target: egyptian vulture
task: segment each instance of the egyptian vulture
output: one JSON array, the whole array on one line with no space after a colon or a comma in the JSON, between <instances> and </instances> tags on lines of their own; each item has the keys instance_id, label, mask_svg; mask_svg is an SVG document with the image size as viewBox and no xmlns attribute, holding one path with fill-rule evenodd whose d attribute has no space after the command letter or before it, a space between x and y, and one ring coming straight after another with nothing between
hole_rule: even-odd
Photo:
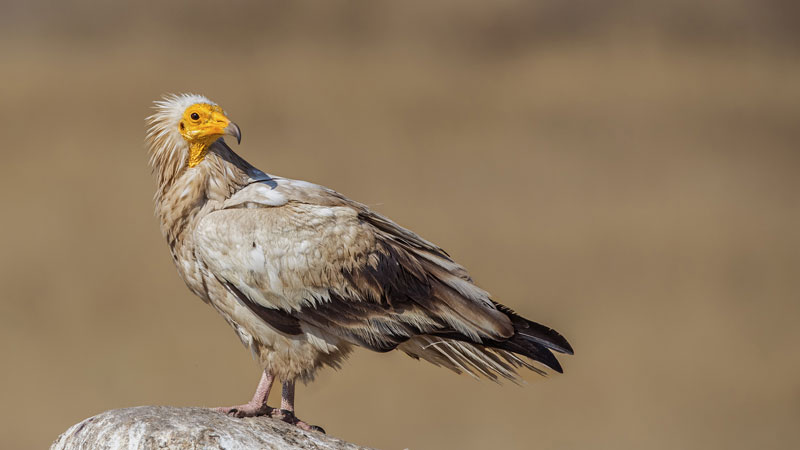
<instances>
[{"instance_id":1,"label":"egyptian vulture","mask_svg":"<svg viewBox=\"0 0 800 450\"><path fill-rule=\"evenodd\" d=\"M240 417L270 415L307 429L315 429L294 416L294 390L296 379L308 383L322 366L338 367L357 345L380 353L396 349L459 373L518 381L516 369L523 367L544 374L534 361L559 372L563 370L551 351L573 354L568 341L554 330L521 317L474 284L468 272L439 247L366 207L332 190L315 184L269 175L243 160L222 139L225 134L241 141L240 130L217 104L198 94L168 95L155 104L146 139L157 184L155 210L176 268L190 290L214 308L229 323L263 369L262 378L250 403L217 410ZM266 403L274 378L282 379L281 408L270 408Z\"/></svg>"}]
</instances>

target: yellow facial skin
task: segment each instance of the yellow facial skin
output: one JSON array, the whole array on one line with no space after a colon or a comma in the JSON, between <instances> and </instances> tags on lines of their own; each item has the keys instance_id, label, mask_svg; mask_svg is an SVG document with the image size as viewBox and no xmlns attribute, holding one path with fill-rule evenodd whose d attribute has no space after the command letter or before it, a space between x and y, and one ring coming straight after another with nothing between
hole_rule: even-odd
<instances>
[{"instance_id":1,"label":"yellow facial skin","mask_svg":"<svg viewBox=\"0 0 800 450\"><path fill-rule=\"evenodd\" d=\"M199 103L191 106L185 110L179 125L179 131L190 147L187 163L189 167L194 167L202 161L206 155L209 146L216 140L224 135L231 135L241 141L241 136L238 126L229 120L219 106Z\"/></svg>"}]
</instances>

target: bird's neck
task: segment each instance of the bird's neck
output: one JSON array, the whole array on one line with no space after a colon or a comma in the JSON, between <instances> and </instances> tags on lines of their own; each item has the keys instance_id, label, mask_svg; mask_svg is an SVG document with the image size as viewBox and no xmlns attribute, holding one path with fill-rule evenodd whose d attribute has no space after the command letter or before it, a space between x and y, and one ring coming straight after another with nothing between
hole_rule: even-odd
<instances>
[{"instance_id":1,"label":"bird's neck","mask_svg":"<svg viewBox=\"0 0 800 450\"><path fill-rule=\"evenodd\" d=\"M191 228L198 218L214 210L221 208L223 202L249 182L253 167L235 153L220 140L204 150L205 154L195 165L187 164L156 193L156 214L159 219L163 234L172 248L179 242L184 232ZM191 161L192 152L186 160Z\"/></svg>"},{"instance_id":2,"label":"bird's neck","mask_svg":"<svg viewBox=\"0 0 800 450\"><path fill-rule=\"evenodd\" d=\"M187 167L192 168L196 167L197 165L201 163L207 154L209 146L213 143L209 142L199 141L195 141L189 144L189 151L186 163Z\"/></svg>"}]
</instances>

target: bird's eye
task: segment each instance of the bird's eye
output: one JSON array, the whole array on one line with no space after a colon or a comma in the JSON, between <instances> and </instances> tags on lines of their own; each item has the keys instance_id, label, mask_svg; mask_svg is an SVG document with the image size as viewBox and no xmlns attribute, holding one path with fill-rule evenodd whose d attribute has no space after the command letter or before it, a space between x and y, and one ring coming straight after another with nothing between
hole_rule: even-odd
<instances>
[{"instance_id":1,"label":"bird's eye","mask_svg":"<svg viewBox=\"0 0 800 450\"><path fill-rule=\"evenodd\" d=\"M196 120L198 120L200 116L199 115L199 114L195 112L190 115L191 119Z\"/></svg>"}]
</instances>

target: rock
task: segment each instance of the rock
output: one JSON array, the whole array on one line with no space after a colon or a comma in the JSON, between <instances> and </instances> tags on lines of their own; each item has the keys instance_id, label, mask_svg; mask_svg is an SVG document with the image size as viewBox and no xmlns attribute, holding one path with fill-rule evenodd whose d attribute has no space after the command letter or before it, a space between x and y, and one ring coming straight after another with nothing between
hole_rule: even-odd
<instances>
[{"instance_id":1,"label":"rock","mask_svg":"<svg viewBox=\"0 0 800 450\"><path fill-rule=\"evenodd\" d=\"M353 450L366 448L315 432L307 432L278 420L265 417L238 419L204 408L179 408L159 406L144 406L107 411L87 419L71 427L53 443L50 450L109 449L224 449L228 450L249 449L316 449L335 450L344 449Z\"/></svg>"}]
</instances>

